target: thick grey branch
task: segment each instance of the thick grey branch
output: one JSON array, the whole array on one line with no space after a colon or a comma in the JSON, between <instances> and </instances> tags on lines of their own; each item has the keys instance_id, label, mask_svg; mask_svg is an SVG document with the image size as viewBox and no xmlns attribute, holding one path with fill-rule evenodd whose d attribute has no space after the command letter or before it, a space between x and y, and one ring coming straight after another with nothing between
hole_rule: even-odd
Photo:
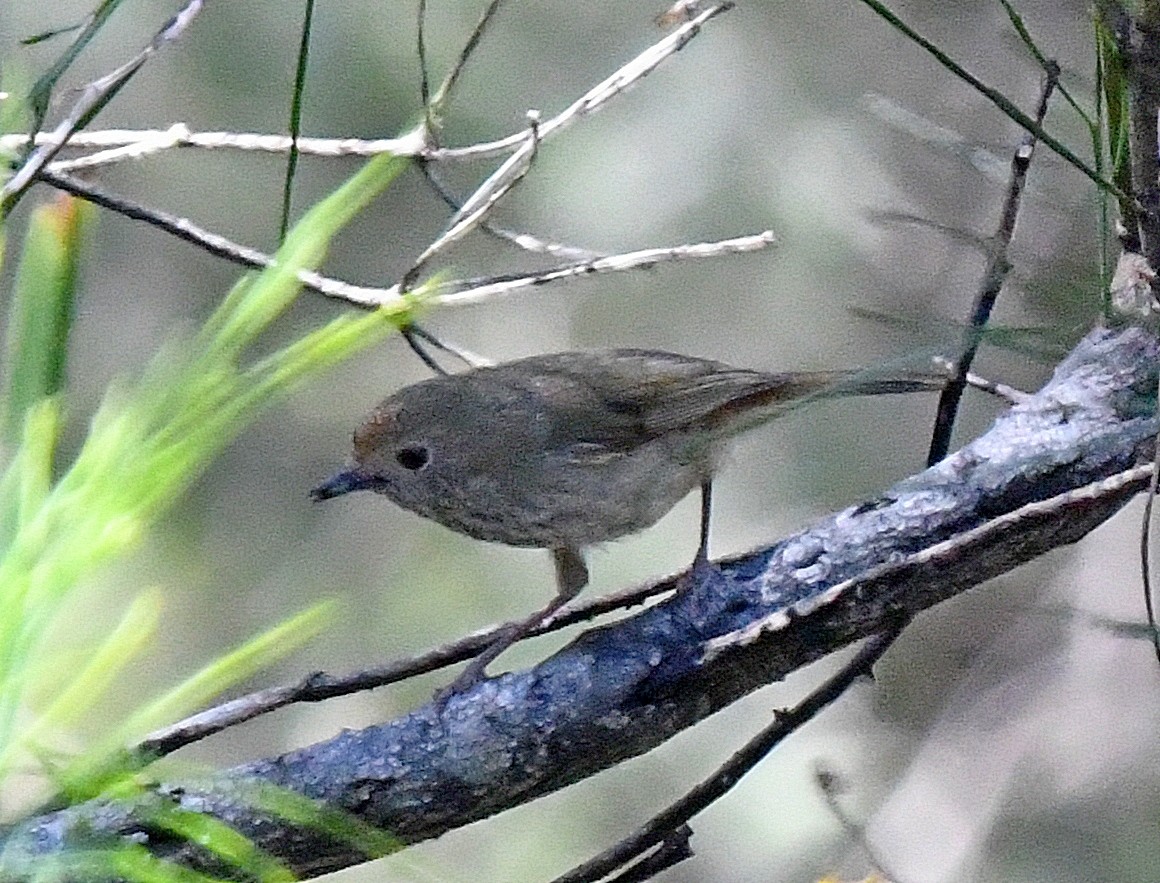
<instances>
[{"instance_id":1,"label":"thick grey branch","mask_svg":"<svg viewBox=\"0 0 1160 883\"><path fill-rule=\"evenodd\" d=\"M216 869L196 848L150 830L159 800L224 820L306 877L365 861L365 853L349 841L286 822L255 809L246 783L256 780L309 796L407 842L423 840L558 789L648 750L753 690L897 621L1087 534L1147 485L1152 437L1160 427L1154 414L1160 344L1151 333L1134 328L1095 331L1080 343L1043 389L1001 416L986 434L932 468L766 549L723 563L717 573L636 616L584 633L573 643L531 670L506 674L451 698L440 713L430 705L381 726L343 733L329 741L227 771L195 786L159 785L136 804L90 803L29 820L7 832L8 860L18 853L59 854L69 847L91 847L100 835L146 843L158 853L201 868Z\"/></svg>"}]
</instances>

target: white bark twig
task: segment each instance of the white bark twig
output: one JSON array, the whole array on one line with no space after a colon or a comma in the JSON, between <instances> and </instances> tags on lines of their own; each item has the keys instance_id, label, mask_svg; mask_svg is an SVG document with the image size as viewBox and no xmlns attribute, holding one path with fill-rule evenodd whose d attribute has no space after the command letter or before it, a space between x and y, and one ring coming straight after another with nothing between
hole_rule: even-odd
<instances>
[{"instance_id":1,"label":"white bark twig","mask_svg":"<svg viewBox=\"0 0 1160 883\"><path fill-rule=\"evenodd\" d=\"M205 0L187 0L183 7L157 32L149 43L133 57L110 72L87 84L65 117L57 126L35 149L13 176L0 187L0 205L8 204L30 185L42 169L49 165L58 152L68 144L73 134L84 125L162 48L180 37L201 11Z\"/></svg>"},{"instance_id":2,"label":"white bark twig","mask_svg":"<svg viewBox=\"0 0 1160 883\"><path fill-rule=\"evenodd\" d=\"M440 252L453 243L458 241L480 226L488 215L499 203L527 174L534 160L540 138L537 111L528 111L529 127L524 143L503 162L467 199L452 218L444 232L424 249L404 278L402 286L407 289L427 263Z\"/></svg>"},{"instance_id":3,"label":"white bark twig","mask_svg":"<svg viewBox=\"0 0 1160 883\"><path fill-rule=\"evenodd\" d=\"M180 147L207 149L231 149L282 154L289 152L293 142L289 136L258 133L212 132L192 132L185 123L176 123L164 130L113 130L71 133L65 147L84 149L98 148L102 153L50 163L48 169L59 171L93 167L145 156ZM702 26L716 16L732 8L731 2L711 6L670 34L648 48L539 127L541 140L546 139L599 110L614 98L622 94L679 51L700 32ZM424 139L416 141L412 133L396 138L372 139L301 137L297 143L300 154L327 157L355 156L370 157L389 152L401 156L422 156L431 161L455 161L499 156L521 146L529 136L526 128L500 139L459 148L430 148ZM11 152L28 144L28 134L0 136L0 150ZM60 139L43 132L35 137L36 146L55 144Z\"/></svg>"},{"instance_id":4,"label":"white bark twig","mask_svg":"<svg viewBox=\"0 0 1160 883\"><path fill-rule=\"evenodd\" d=\"M679 51L700 32L701 26L720 14L732 8L734 4L730 2L713 5L666 37L651 46L600 83L590 89L563 111L542 123L540 127L541 138L545 140L582 119L595 113L614 98L622 94ZM518 146L524 137L522 131L491 142L484 142L462 148L442 148L431 150L426 156L432 160L462 159L491 156L503 153Z\"/></svg>"},{"instance_id":5,"label":"white bark twig","mask_svg":"<svg viewBox=\"0 0 1160 883\"><path fill-rule=\"evenodd\" d=\"M456 305L475 304L549 282L578 279L590 275L653 267L658 264L682 260L715 257L761 250L775 243L776 239L772 231L717 241L646 249L563 265L549 270L490 280L476 280L460 290L439 293L441 289L456 289L465 283L451 282L436 287L432 300L441 305Z\"/></svg>"}]
</instances>

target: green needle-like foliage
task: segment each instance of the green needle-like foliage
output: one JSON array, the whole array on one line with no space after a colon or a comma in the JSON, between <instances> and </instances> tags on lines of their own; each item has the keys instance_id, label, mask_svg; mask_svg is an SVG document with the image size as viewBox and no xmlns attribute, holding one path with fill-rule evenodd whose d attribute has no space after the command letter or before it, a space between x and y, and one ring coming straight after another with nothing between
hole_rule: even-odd
<instances>
[{"instance_id":1,"label":"green needle-like foliage","mask_svg":"<svg viewBox=\"0 0 1160 883\"><path fill-rule=\"evenodd\" d=\"M387 155L370 161L335 193L319 204L291 231L271 268L243 278L192 340L177 341L158 354L140 379L120 381L108 390L73 461L57 463L57 449L68 393L66 355L72 320L80 245L89 209L65 200L33 211L9 308L0 434L0 785L32 759L40 760L60 802L140 792L133 777L141 760L125 750L149 731L202 704L316 633L328 607L313 607L214 662L164 696L146 702L97 744L73 756L54 756L53 737L75 725L117 681L118 674L145 649L161 615L160 593L146 590L130 601L122 620L50 696L40 688L62 655L49 636L66 602L92 587L94 571L131 549L217 455L271 403L407 322L422 293L372 312L346 312L281 349L258 358L251 356L253 344L300 294L299 272L319 265L333 236L400 173L408 160ZM283 868L256 854L231 831L206 828L206 820L178 816L168 819L174 832L196 836L208 850L249 870L256 879L289 880ZM127 879L201 879L174 868L163 869L139 849L117 850L101 858L72 856L87 867L115 867Z\"/></svg>"}]
</instances>

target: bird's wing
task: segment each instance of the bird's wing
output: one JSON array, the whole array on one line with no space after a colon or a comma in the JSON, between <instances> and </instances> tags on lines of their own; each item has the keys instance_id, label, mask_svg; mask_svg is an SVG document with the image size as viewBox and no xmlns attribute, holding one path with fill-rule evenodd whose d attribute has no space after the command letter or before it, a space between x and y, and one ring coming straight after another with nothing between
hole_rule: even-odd
<instances>
[{"instance_id":1,"label":"bird's wing","mask_svg":"<svg viewBox=\"0 0 1160 883\"><path fill-rule=\"evenodd\" d=\"M558 360L535 366L540 382L548 387L539 391L552 397L558 437L580 440L587 455L629 450L668 433L710 425L722 408L768 389L774 375L734 368L721 363L657 351L641 350L608 350L573 354L562 366Z\"/></svg>"}]
</instances>

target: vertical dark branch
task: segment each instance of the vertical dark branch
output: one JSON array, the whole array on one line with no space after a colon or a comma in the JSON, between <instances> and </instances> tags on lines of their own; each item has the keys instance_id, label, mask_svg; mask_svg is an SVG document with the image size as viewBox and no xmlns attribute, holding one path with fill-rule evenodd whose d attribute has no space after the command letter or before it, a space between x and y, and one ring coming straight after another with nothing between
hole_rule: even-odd
<instances>
[{"instance_id":1,"label":"vertical dark branch","mask_svg":"<svg viewBox=\"0 0 1160 883\"><path fill-rule=\"evenodd\" d=\"M953 364L951 378L940 397L927 463L931 466L944 458L949 448L954 424L970 370L985 328L1010 267L1007 256L1015 228L1027 175L1036 142L1034 134L1027 134L1012 158L1010 178L998 228L991 242L989 259L964 337L961 352ZM1052 94L1058 81L1058 67L1053 64L1048 70L1036 114L1036 123L1041 126Z\"/></svg>"},{"instance_id":2,"label":"vertical dark branch","mask_svg":"<svg viewBox=\"0 0 1160 883\"><path fill-rule=\"evenodd\" d=\"M1160 108L1160 10L1155 2L1143 3L1139 16L1132 21L1126 34L1129 108L1130 150L1133 191L1142 208L1137 217L1141 253L1153 269L1160 267L1160 158L1158 154L1158 112Z\"/></svg>"}]
</instances>

